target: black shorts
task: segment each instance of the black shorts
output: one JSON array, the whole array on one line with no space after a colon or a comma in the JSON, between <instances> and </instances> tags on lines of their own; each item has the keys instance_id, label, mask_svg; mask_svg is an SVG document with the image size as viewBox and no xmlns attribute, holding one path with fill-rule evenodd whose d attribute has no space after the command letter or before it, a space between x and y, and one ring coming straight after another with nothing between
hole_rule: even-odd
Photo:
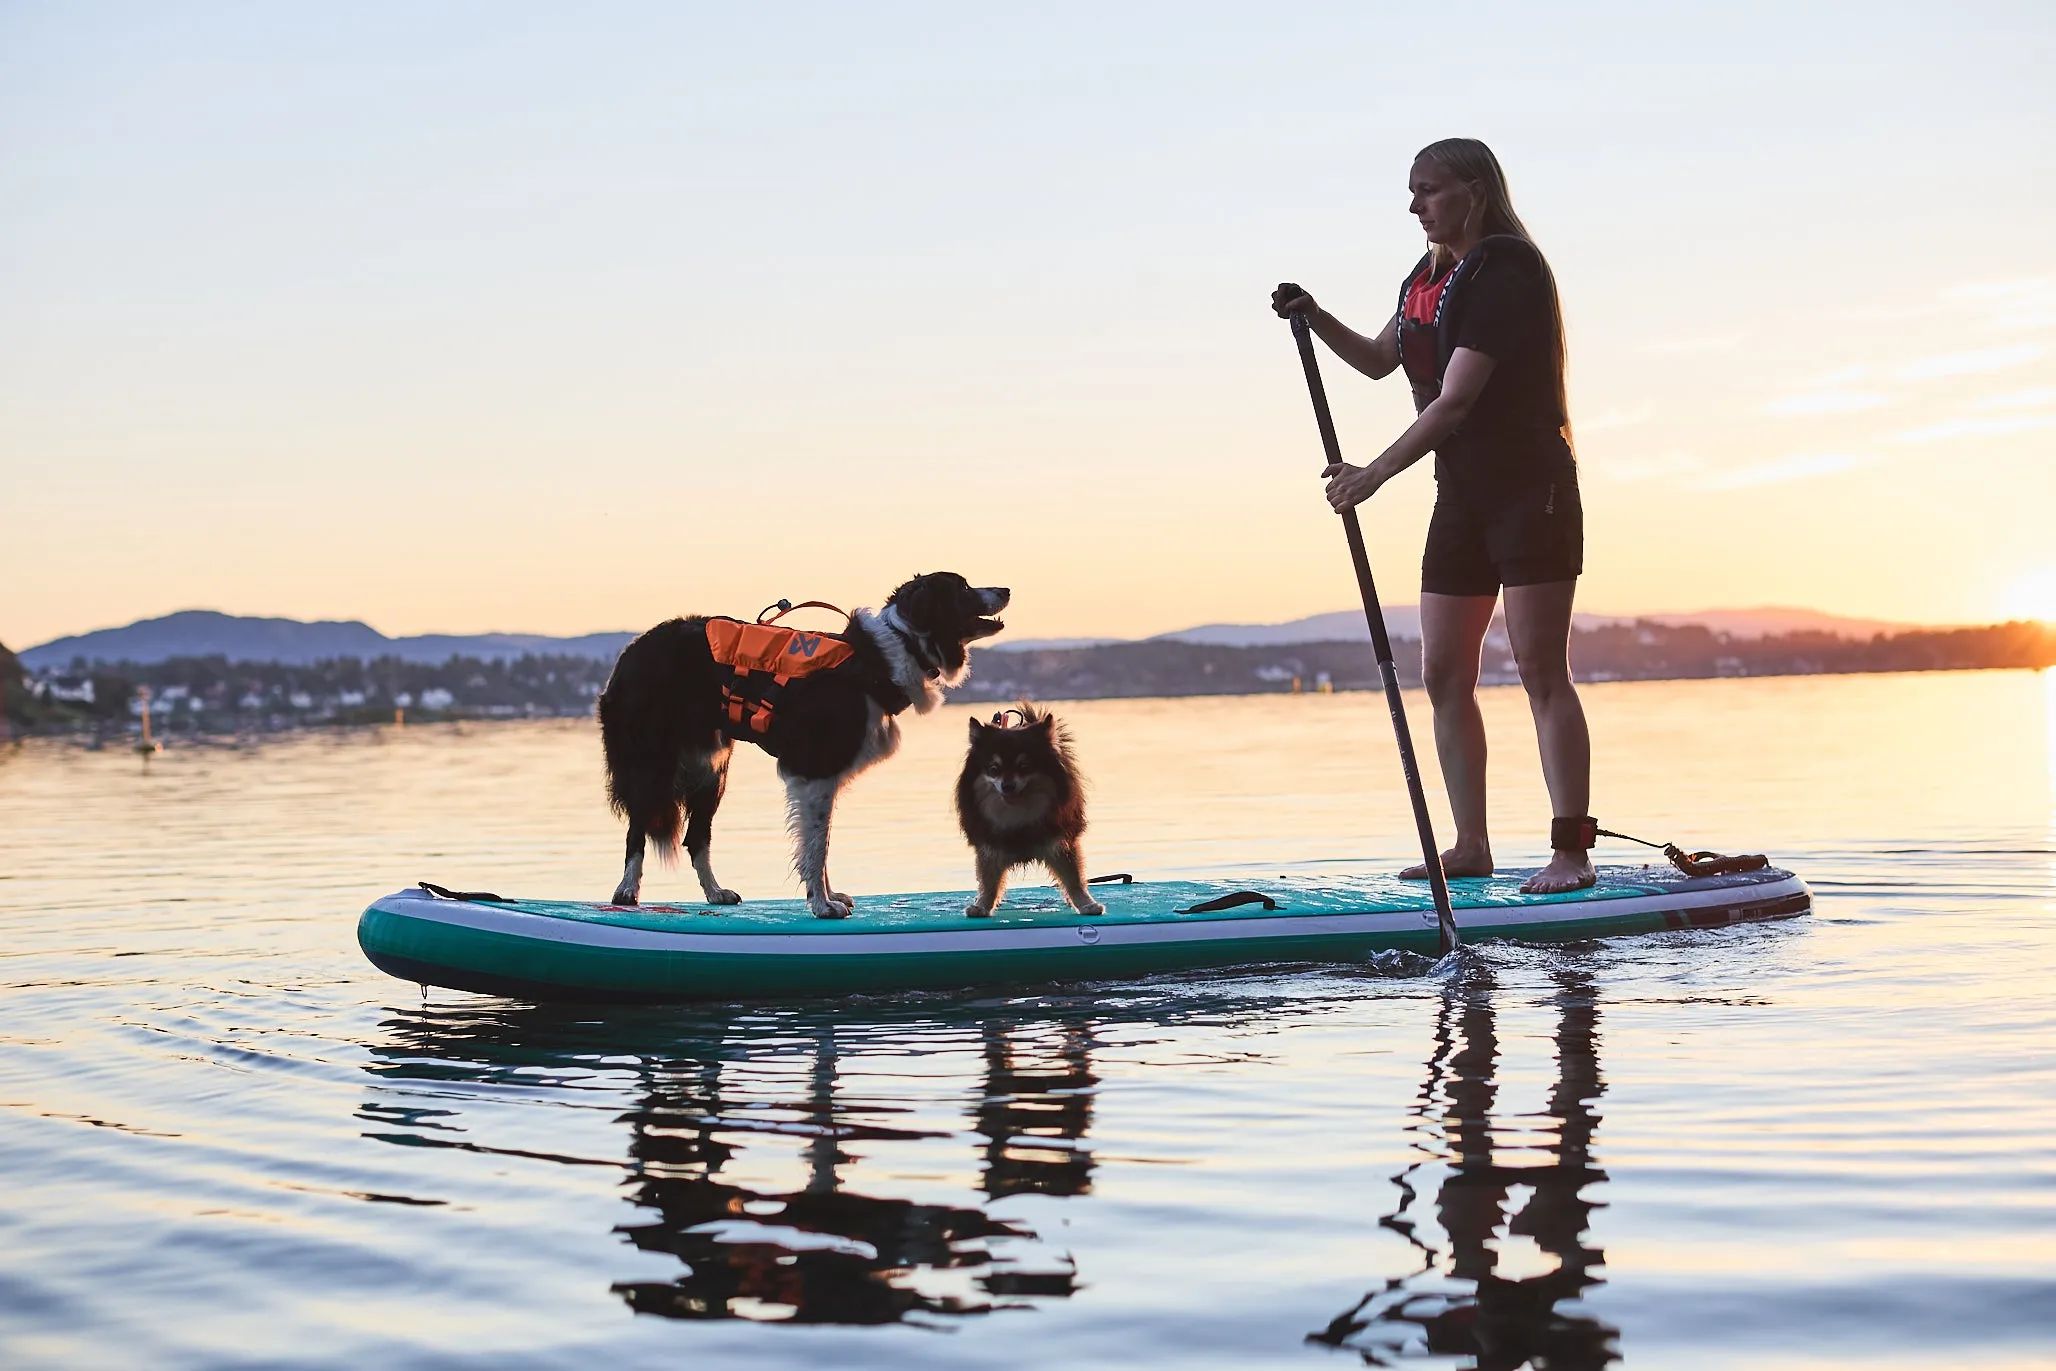
<instances>
[{"instance_id":1,"label":"black shorts","mask_svg":"<svg viewBox=\"0 0 2056 1371\"><path fill-rule=\"evenodd\" d=\"M1574 474L1496 500L1490 508L1482 508L1449 483L1438 483L1438 496L1428 530L1422 568L1422 590L1426 593L1456 596L1492 596L1503 586L1519 586L1575 579L1582 573L1582 504Z\"/></svg>"}]
</instances>

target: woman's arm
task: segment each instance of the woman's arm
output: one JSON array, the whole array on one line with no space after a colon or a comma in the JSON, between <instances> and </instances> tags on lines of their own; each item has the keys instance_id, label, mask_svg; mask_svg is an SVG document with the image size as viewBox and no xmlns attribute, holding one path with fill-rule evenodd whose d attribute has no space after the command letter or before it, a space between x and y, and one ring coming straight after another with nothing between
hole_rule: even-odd
<instances>
[{"instance_id":1,"label":"woman's arm","mask_svg":"<svg viewBox=\"0 0 2056 1371\"><path fill-rule=\"evenodd\" d=\"M1396 336L1396 316L1388 321L1382 331L1373 338L1354 332L1325 310L1314 307L1308 314L1309 323L1314 333L1324 341L1336 355L1360 372L1373 379L1381 379L1395 370L1399 364Z\"/></svg>"},{"instance_id":2,"label":"woman's arm","mask_svg":"<svg viewBox=\"0 0 2056 1371\"><path fill-rule=\"evenodd\" d=\"M1445 372L1439 396L1422 410L1415 421L1378 458L1363 468L1340 462L1325 469L1322 474L1329 479L1325 494L1337 513L1363 502L1387 481L1426 455L1463 423L1483 390L1496 364L1493 357L1476 349L1456 348Z\"/></svg>"},{"instance_id":3,"label":"woman's arm","mask_svg":"<svg viewBox=\"0 0 2056 1371\"><path fill-rule=\"evenodd\" d=\"M1288 283L1274 291L1273 307L1280 316L1287 318L1296 313L1304 315L1315 334L1339 357L1360 372L1374 379L1381 379L1399 366L1395 315L1374 338L1358 334L1319 306L1301 287Z\"/></svg>"}]
</instances>

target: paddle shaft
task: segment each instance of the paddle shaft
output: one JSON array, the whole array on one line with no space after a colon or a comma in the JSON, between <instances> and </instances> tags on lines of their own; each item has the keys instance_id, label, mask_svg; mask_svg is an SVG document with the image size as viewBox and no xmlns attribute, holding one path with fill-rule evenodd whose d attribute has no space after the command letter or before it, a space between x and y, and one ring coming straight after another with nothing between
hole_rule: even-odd
<instances>
[{"instance_id":1,"label":"paddle shaft","mask_svg":"<svg viewBox=\"0 0 2056 1371\"><path fill-rule=\"evenodd\" d=\"M1342 511L1343 526L1381 674L1438 919L1440 950L1445 956L1461 944L1446 880L1432 825L1396 673L1396 669L1356 510L1352 508ZM1312 341L1310 326L1302 313L1291 314L1291 328L1298 348L1328 465L1342 463L1339 445Z\"/></svg>"}]
</instances>

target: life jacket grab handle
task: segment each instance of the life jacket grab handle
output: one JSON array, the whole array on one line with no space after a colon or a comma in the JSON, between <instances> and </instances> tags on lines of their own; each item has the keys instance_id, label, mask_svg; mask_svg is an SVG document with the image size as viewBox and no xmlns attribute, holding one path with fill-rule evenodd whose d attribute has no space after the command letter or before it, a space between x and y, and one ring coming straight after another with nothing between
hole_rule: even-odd
<instances>
[{"instance_id":1,"label":"life jacket grab handle","mask_svg":"<svg viewBox=\"0 0 2056 1371\"><path fill-rule=\"evenodd\" d=\"M755 623L762 625L774 624L791 612L812 607L824 608L842 616L847 624L854 616L836 606L827 602L812 600L795 603L782 597L773 604L765 607L756 618Z\"/></svg>"}]
</instances>

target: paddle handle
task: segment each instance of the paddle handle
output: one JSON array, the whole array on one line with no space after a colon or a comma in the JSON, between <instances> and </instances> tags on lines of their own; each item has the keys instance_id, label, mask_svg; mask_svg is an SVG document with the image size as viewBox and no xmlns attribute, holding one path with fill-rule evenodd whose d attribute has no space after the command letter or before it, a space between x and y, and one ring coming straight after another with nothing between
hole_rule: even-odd
<instances>
[{"instance_id":1,"label":"paddle handle","mask_svg":"<svg viewBox=\"0 0 2056 1371\"><path fill-rule=\"evenodd\" d=\"M1344 530L1382 680L1436 910L1441 954L1447 955L1461 943L1406 716L1395 665L1356 509L1351 508L1342 512ZM1292 332L1299 351L1328 466L1341 463L1340 448L1307 320L1301 312L1290 315Z\"/></svg>"}]
</instances>

